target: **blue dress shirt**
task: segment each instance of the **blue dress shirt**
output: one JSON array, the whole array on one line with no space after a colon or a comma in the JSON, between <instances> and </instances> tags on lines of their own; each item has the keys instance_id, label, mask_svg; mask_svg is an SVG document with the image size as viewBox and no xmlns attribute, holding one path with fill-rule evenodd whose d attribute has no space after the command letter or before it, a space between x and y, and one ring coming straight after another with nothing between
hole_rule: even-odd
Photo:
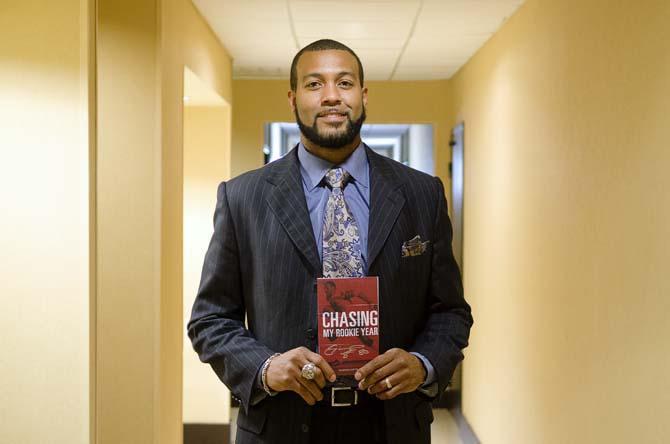
<instances>
[{"instance_id":1,"label":"blue dress shirt","mask_svg":"<svg viewBox=\"0 0 670 444\"><path fill-rule=\"evenodd\" d=\"M363 266L363 270L366 275L368 268L367 257L367 247L370 205L369 166L365 150L362 144L339 166L349 173L351 177L343 189L344 196L346 203L358 225ZM333 167L331 163L308 152L300 142L298 152L303 188L320 259L323 255L323 222L326 205L330 194L330 190L323 181L325 174Z\"/></svg>"}]
</instances>

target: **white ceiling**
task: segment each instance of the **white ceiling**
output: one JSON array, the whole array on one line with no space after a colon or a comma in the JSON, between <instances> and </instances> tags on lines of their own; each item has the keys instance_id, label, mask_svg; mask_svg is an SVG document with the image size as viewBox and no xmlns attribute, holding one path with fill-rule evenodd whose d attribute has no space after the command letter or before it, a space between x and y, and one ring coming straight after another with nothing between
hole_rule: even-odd
<instances>
[{"instance_id":1,"label":"white ceiling","mask_svg":"<svg viewBox=\"0 0 670 444\"><path fill-rule=\"evenodd\" d=\"M300 48L319 38L332 38L349 46L361 57L367 80L422 80L450 78L498 29L525 0L386 0L368 1L342 0L338 1L320 0L192 0L233 58L234 78L288 78L291 59Z\"/></svg>"}]
</instances>

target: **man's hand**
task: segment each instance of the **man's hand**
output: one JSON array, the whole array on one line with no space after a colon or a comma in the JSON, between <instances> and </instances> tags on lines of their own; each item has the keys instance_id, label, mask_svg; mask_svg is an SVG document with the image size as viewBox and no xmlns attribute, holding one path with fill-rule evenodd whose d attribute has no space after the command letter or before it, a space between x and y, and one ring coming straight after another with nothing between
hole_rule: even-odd
<instances>
[{"instance_id":1,"label":"man's hand","mask_svg":"<svg viewBox=\"0 0 670 444\"><path fill-rule=\"evenodd\" d=\"M295 392L301 396L309 405L313 405L323 398L322 390L326 383L326 379L331 382L334 382L336 378L334 370L331 367L321 356L311 351L304 347L300 347L288 351L278 356L271 361L267 369L266 382L270 389L278 392L290 390ZM301 376L302 367L309 362L315 363L316 369L315 379L309 380Z\"/></svg>"},{"instance_id":2,"label":"man's hand","mask_svg":"<svg viewBox=\"0 0 670 444\"><path fill-rule=\"evenodd\" d=\"M424 383L426 376L426 372L423 365L418 357L399 348L393 348L372 360L358 370L355 375L355 379L359 381L359 389L364 390L382 400L389 400L400 394L412 392ZM387 384L391 385L390 389Z\"/></svg>"}]
</instances>

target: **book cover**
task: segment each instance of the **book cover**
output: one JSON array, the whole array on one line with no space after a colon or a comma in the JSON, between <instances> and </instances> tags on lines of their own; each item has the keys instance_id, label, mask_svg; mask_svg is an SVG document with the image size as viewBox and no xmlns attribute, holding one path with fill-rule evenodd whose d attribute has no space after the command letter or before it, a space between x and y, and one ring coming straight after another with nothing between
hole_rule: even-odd
<instances>
[{"instance_id":1,"label":"book cover","mask_svg":"<svg viewBox=\"0 0 670 444\"><path fill-rule=\"evenodd\" d=\"M327 360L338 376L350 376L366 363L378 356L379 352L379 298L377 277L364 277L360 278L317 278L318 320L318 340L319 354Z\"/></svg>"}]
</instances>

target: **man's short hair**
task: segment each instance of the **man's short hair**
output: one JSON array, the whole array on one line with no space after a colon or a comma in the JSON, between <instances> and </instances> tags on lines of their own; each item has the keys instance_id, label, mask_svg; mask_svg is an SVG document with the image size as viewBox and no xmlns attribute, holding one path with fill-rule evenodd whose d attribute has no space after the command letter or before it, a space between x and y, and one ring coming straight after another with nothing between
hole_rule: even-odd
<instances>
[{"instance_id":1,"label":"man's short hair","mask_svg":"<svg viewBox=\"0 0 670 444\"><path fill-rule=\"evenodd\" d=\"M362 64L356 53L349 47L337 41L329 39L321 39L316 41L315 41L304 47L294 56L291 66L290 75L290 86L292 91L296 91L298 79L297 78L297 65L299 60L303 53L312 51L335 50L340 50L345 51L353 55L358 65L358 73L361 86L364 86L364 72Z\"/></svg>"}]
</instances>

